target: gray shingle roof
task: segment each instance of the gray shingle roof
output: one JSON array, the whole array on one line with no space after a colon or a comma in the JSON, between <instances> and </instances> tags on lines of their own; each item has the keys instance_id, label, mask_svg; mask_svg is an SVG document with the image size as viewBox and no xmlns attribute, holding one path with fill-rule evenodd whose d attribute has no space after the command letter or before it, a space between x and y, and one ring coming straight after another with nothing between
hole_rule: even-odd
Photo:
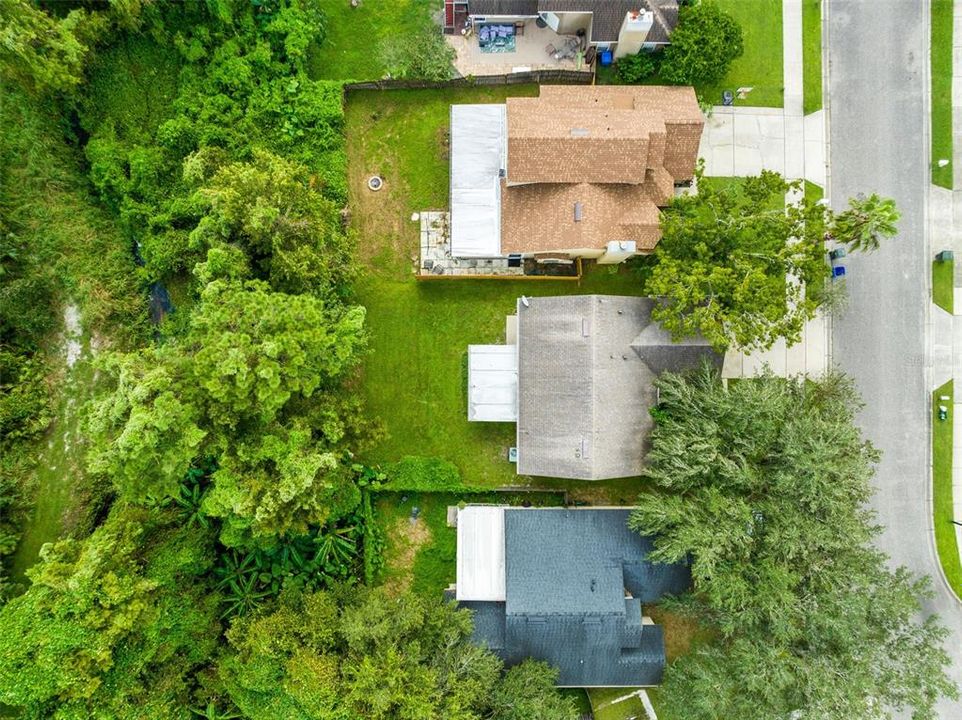
<instances>
[{"instance_id":1,"label":"gray shingle roof","mask_svg":"<svg viewBox=\"0 0 962 720\"><path fill-rule=\"evenodd\" d=\"M683 592L690 584L690 571L685 565L656 565L646 560L653 543L627 528L629 509L505 509L506 602L479 602L461 603L475 611L474 640L495 650L509 666L532 656L560 668L559 685L580 687L653 685L660 682L665 660L663 635L660 626L642 624L642 604L656 601L666 594Z\"/></svg>"},{"instance_id":2,"label":"gray shingle roof","mask_svg":"<svg viewBox=\"0 0 962 720\"><path fill-rule=\"evenodd\" d=\"M721 361L702 340L673 345L660 330L644 333L652 325L651 312L655 302L648 298L592 295L530 298L527 305L518 302L519 384L517 438L518 474L588 480L636 476L642 471L647 440L652 424L649 409L655 402L654 378L664 369L687 369L706 356L716 362Z\"/></svg>"}]
</instances>

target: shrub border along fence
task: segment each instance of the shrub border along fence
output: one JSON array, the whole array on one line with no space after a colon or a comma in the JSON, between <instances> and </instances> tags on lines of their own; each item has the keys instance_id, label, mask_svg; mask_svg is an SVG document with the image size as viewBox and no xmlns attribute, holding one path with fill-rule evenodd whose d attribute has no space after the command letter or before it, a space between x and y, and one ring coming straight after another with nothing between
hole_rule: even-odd
<instances>
[{"instance_id":1,"label":"shrub border along fence","mask_svg":"<svg viewBox=\"0 0 962 720\"><path fill-rule=\"evenodd\" d=\"M594 83L594 71L557 70L547 69L498 75L466 76L443 81L388 79L360 82L349 82L342 85L345 92L361 90L433 89L524 84L563 84L586 85Z\"/></svg>"}]
</instances>

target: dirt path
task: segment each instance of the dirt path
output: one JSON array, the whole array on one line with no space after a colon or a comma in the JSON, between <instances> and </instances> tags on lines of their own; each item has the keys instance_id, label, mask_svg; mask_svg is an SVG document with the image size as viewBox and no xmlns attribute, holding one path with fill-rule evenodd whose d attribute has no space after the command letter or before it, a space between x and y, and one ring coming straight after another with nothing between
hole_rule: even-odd
<instances>
[{"instance_id":1,"label":"dirt path","mask_svg":"<svg viewBox=\"0 0 962 720\"><path fill-rule=\"evenodd\" d=\"M37 464L28 483L28 496L34 499L33 512L23 528L22 536L12 560L13 580L23 580L27 569L37 561L42 546L68 534L78 522L73 511L85 501L78 491L82 486L85 446L79 427L80 409L91 394L96 378L91 361L92 353L90 339L84 332L79 307L70 302L63 312L63 329L56 348L55 369L51 376L52 392L57 404L53 422L38 447Z\"/></svg>"}]
</instances>

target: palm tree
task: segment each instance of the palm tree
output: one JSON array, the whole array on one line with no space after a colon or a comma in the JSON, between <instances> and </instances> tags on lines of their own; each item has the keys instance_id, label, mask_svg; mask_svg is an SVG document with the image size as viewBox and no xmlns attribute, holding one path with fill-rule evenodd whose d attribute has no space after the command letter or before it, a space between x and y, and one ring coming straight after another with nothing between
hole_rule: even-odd
<instances>
[{"instance_id":1,"label":"palm tree","mask_svg":"<svg viewBox=\"0 0 962 720\"><path fill-rule=\"evenodd\" d=\"M882 237L893 237L897 232L896 224L900 217L894 201L889 198L882 198L874 193L867 197L860 195L849 200L849 208L834 217L831 234L839 242L848 246L849 251L859 251L872 252L878 249Z\"/></svg>"}]
</instances>

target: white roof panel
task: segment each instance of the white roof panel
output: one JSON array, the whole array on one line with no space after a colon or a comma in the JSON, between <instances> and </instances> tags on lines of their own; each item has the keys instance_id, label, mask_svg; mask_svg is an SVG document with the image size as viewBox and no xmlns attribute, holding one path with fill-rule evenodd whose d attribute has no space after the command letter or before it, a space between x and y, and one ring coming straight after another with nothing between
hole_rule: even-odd
<instances>
[{"instance_id":1,"label":"white roof panel","mask_svg":"<svg viewBox=\"0 0 962 720\"><path fill-rule=\"evenodd\" d=\"M451 254L456 257L500 257L500 171L504 167L505 147L505 106L501 104L451 105L450 157L451 181Z\"/></svg>"},{"instance_id":2,"label":"white roof panel","mask_svg":"<svg viewBox=\"0 0 962 720\"><path fill-rule=\"evenodd\" d=\"M516 422L518 415L518 382L517 345L470 345L468 349L468 420L473 421L498 422Z\"/></svg>"},{"instance_id":3,"label":"white roof panel","mask_svg":"<svg viewBox=\"0 0 962 720\"><path fill-rule=\"evenodd\" d=\"M466 506L459 511L457 522L456 591L456 599L460 601L506 601L505 582L504 507L480 506Z\"/></svg>"}]
</instances>

